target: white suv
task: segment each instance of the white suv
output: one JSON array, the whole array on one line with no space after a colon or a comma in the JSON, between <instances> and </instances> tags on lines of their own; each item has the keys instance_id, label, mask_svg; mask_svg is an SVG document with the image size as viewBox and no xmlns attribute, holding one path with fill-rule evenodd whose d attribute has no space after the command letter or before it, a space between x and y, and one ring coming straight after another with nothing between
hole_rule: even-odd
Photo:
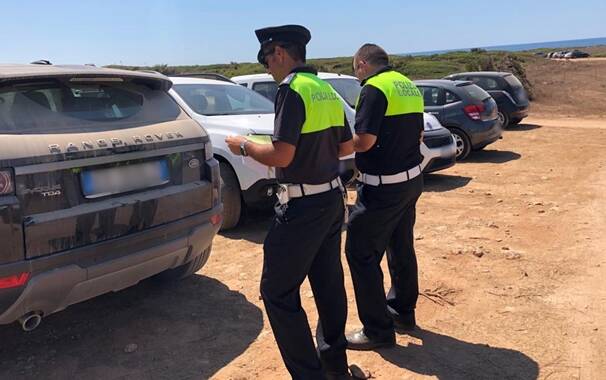
<instances>
[{"instance_id":1,"label":"white suv","mask_svg":"<svg viewBox=\"0 0 606 380\"><path fill-rule=\"evenodd\" d=\"M238 224L245 206L268 206L273 203L277 183L274 169L258 163L248 157L237 156L231 153L224 141L226 136L237 135L246 135L253 139L271 137L274 127L274 107L273 102L253 91L228 80L220 80L189 77L172 77L173 86L169 93L188 114L204 127L210 136L215 158L219 161L221 177L223 182L222 193L224 209L222 230L233 228ZM346 183L355 175L353 155L341 159L342 178Z\"/></svg>"},{"instance_id":2,"label":"white suv","mask_svg":"<svg viewBox=\"0 0 606 380\"><path fill-rule=\"evenodd\" d=\"M421 151L424 159L421 165L424 173L428 173L447 168L455 165L456 144L449 130L443 127L435 116L424 112L424 136ZM355 117L355 105L361 89L359 80L352 76L332 73L320 72L318 77L330 83L341 98L344 105L344 109L351 127L353 128ZM278 86L269 74L254 74L232 77L233 81L253 90L273 101L277 91Z\"/></svg>"}]
</instances>

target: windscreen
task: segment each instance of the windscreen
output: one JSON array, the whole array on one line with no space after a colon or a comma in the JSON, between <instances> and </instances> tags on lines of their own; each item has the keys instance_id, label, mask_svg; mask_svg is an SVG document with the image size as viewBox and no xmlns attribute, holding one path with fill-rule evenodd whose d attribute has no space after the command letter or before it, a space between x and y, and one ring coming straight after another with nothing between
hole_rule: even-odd
<instances>
[{"instance_id":1,"label":"windscreen","mask_svg":"<svg viewBox=\"0 0 606 380\"><path fill-rule=\"evenodd\" d=\"M5 134L64 133L85 132L128 128L174 120L182 113L178 106L165 91L151 88L143 84L139 84L117 78L111 78L104 82L102 77L90 82L83 81L80 77L70 79L54 79L8 83L0 87L0 133Z\"/></svg>"},{"instance_id":2,"label":"windscreen","mask_svg":"<svg viewBox=\"0 0 606 380\"><path fill-rule=\"evenodd\" d=\"M347 103L350 107L355 108L361 89L360 83L358 80L351 78L337 78L333 79L326 79L325 81L329 83L343 98Z\"/></svg>"},{"instance_id":3,"label":"windscreen","mask_svg":"<svg viewBox=\"0 0 606 380\"><path fill-rule=\"evenodd\" d=\"M528 103L528 97L527 93L519 79L513 75L509 75L504 78L511 87L512 89L512 94L515 100L519 103Z\"/></svg>"},{"instance_id":4,"label":"windscreen","mask_svg":"<svg viewBox=\"0 0 606 380\"><path fill-rule=\"evenodd\" d=\"M172 87L193 111L199 114L208 116L223 115L266 114L274 112L274 106L272 102L255 92L240 85L222 84L177 84Z\"/></svg>"},{"instance_id":5,"label":"windscreen","mask_svg":"<svg viewBox=\"0 0 606 380\"><path fill-rule=\"evenodd\" d=\"M474 84L470 84L460 87L463 89L468 93L471 98L480 102L484 101L486 99L491 97L488 93L478 86Z\"/></svg>"}]
</instances>

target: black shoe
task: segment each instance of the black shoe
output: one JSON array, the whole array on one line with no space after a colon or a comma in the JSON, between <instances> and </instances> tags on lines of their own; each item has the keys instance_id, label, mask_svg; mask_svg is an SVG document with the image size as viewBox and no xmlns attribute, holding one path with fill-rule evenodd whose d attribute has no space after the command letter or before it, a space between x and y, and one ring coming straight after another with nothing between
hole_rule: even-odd
<instances>
[{"instance_id":1,"label":"black shoe","mask_svg":"<svg viewBox=\"0 0 606 380\"><path fill-rule=\"evenodd\" d=\"M416 327L416 321L415 314L414 310L408 313L402 314L398 314L394 312L391 308L388 308L389 315L393 319L395 331L399 333L404 333L414 331Z\"/></svg>"},{"instance_id":2,"label":"black shoe","mask_svg":"<svg viewBox=\"0 0 606 380\"><path fill-rule=\"evenodd\" d=\"M355 331L351 333L346 336L347 342L347 348L353 350L371 350L384 347L390 347L395 345L395 335L393 335L387 339L372 339L366 336L363 327L362 329Z\"/></svg>"},{"instance_id":3,"label":"black shoe","mask_svg":"<svg viewBox=\"0 0 606 380\"><path fill-rule=\"evenodd\" d=\"M359 367L355 365L351 365L348 371L344 373L339 373L329 372L325 373L325 378L328 380L365 380L371 378L370 374L364 373Z\"/></svg>"}]
</instances>

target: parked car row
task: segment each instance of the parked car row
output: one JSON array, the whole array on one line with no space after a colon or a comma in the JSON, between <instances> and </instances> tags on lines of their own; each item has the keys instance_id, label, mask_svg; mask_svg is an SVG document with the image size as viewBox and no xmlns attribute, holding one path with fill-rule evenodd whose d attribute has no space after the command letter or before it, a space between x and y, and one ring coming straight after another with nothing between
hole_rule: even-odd
<instances>
[{"instance_id":1,"label":"parked car row","mask_svg":"<svg viewBox=\"0 0 606 380\"><path fill-rule=\"evenodd\" d=\"M501 138L503 127L520 122L528 113L528 97L522 85L516 77L509 73L494 72L455 73L442 80L428 80L415 82L423 94L425 103L425 126L423 143L420 148L424 158L422 165L424 174L450 167L458 160L465 159L472 150L479 150ZM230 228L236 225L242 209L273 194L272 186L273 174L270 169L258 170L261 166L252 162L242 164L242 160L231 155L228 149L222 146L223 132L229 132L230 128L215 131L212 122L206 124L211 136L218 134L215 153L225 169L224 199L226 212L231 210L228 199L238 203L233 207L234 212L225 214L224 228ZM359 80L352 76L322 72L317 75L332 85L341 99L350 126L354 127L355 113L355 105L361 89ZM232 77L231 80L259 94L273 102L279 86L268 73ZM249 124L248 131L233 130L234 133L244 133L255 134L260 132ZM353 177L353 170L348 170L345 181ZM268 125L262 133L272 133L272 126ZM353 168L353 164L348 157L348 169ZM241 195L239 204L237 190ZM249 165L258 168L250 170Z\"/></svg>"},{"instance_id":2,"label":"parked car row","mask_svg":"<svg viewBox=\"0 0 606 380\"><path fill-rule=\"evenodd\" d=\"M556 58L563 59L561 58L569 59L582 58L586 58L590 56L590 54L579 50L574 49L576 50L568 51L556 51L550 52L546 54L546 58Z\"/></svg>"},{"instance_id":3,"label":"parked car row","mask_svg":"<svg viewBox=\"0 0 606 380\"><path fill-rule=\"evenodd\" d=\"M470 81L484 90L494 99L497 105L497 113L499 120L504 128L514 125L519 124L524 118L528 116L529 102L528 94L520 81L513 74L505 72L468 72L448 75L443 79Z\"/></svg>"}]
</instances>

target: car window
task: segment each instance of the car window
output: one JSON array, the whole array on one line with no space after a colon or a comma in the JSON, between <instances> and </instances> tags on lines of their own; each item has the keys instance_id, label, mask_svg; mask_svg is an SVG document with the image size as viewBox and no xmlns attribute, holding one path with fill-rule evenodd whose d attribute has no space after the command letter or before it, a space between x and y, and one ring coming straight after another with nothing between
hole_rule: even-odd
<instances>
[{"instance_id":1,"label":"car window","mask_svg":"<svg viewBox=\"0 0 606 380\"><path fill-rule=\"evenodd\" d=\"M336 78L332 79L326 79L325 81L329 83L341 96L346 102L350 107L355 108L361 89L360 83L357 79L349 78Z\"/></svg>"},{"instance_id":2,"label":"car window","mask_svg":"<svg viewBox=\"0 0 606 380\"><path fill-rule=\"evenodd\" d=\"M460 101L460 100L459 96L458 96L452 92L447 90L445 90L445 104L449 104L454 103Z\"/></svg>"},{"instance_id":3,"label":"car window","mask_svg":"<svg viewBox=\"0 0 606 380\"><path fill-rule=\"evenodd\" d=\"M439 96L440 92L440 89L436 87L420 86L418 86L419 90L422 92L424 101L424 106L437 106L441 105L440 102Z\"/></svg>"},{"instance_id":4,"label":"car window","mask_svg":"<svg viewBox=\"0 0 606 380\"><path fill-rule=\"evenodd\" d=\"M273 102L274 102L278 90L278 86L276 82L272 81L266 82L258 82L253 84L252 89L253 90Z\"/></svg>"},{"instance_id":5,"label":"car window","mask_svg":"<svg viewBox=\"0 0 606 380\"><path fill-rule=\"evenodd\" d=\"M165 91L130 82L124 82L118 77L106 83L98 82L89 83L67 79L63 80L51 79L42 81L13 83L0 87L0 133L55 133L118 129L169 121L178 118L181 112L179 108Z\"/></svg>"},{"instance_id":6,"label":"car window","mask_svg":"<svg viewBox=\"0 0 606 380\"><path fill-rule=\"evenodd\" d=\"M504 77L504 78L509 85L514 88L523 87L522 83L513 75L508 75Z\"/></svg>"},{"instance_id":7,"label":"car window","mask_svg":"<svg viewBox=\"0 0 606 380\"><path fill-rule=\"evenodd\" d=\"M488 98L490 98L490 95L488 93L478 86L474 84L467 84L469 85L461 86L460 88L467 92L468 95L473 99L479 101L483 101Z\"/></svg>"},{"instance_id":8,"label":"car window","mask_svg":"<svg viewBox=\"0 0 606 380\"><path fill-rule=\"evenodd\" d=\"M471 76L473 77L469 77L469 80L480 87L485 90L498 90L500 87L498 83L495 79L487 77L482 77L474 76L476 77Z\"/></svg>"},{"instance_id":9,"label":"car window","mask_svg":"<svg viewBox=\"0 0 606 380\"><path fill-rule=\"evenodd\" d=\"M274 108L273 103L251 90L241 86L229 84L179 84L172 86L179 95L196 113L208 116L221 115L258 114L274 113Z\"/></svg>"}]
</instances>

